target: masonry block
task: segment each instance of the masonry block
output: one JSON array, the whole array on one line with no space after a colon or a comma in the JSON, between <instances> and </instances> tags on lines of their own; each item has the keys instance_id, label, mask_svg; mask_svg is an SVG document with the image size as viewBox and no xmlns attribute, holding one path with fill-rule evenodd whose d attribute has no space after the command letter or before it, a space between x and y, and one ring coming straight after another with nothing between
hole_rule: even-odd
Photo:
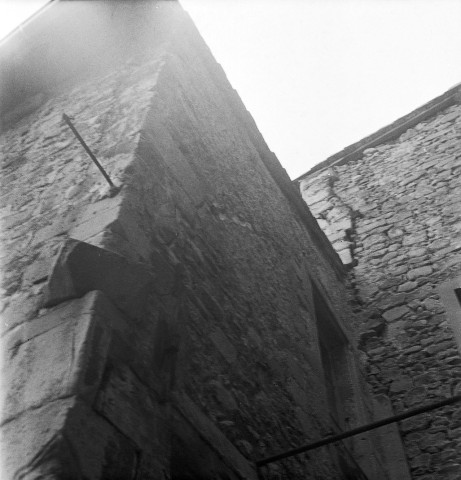
<instances>
[{"instance_id":1,"label":"masonry block","mask_svg":"<svg viewBox=\"0 0 461 480\"><path fill-rule=\"evenodd\" d=\"M1 392L2 398L2 422L10 420L26 410L38 407L48 402L75 395L92 401L98 388L105 365L113 332L123 335L123 321L117 312L100 292L91 292L81 299L70 301L25 324L14 330L4 337L2 346L4 357L2 377L4 384Z\"/></svg>"},{"instance_id":2,"label":"masonry block","mask_svg":"<svg viewBox=\"0 0 461 480\"><path fill-rule=\"evenodd\" d=\"M95 404L95 409L135 443L139 449L153 449L157 451L163 448L168 444L167 405L159 405L155 392L139 379L128 366L119 364L110 368L106 375Z\"/></svg>"},{"instance_id":3,"label":"masonry block","mask_svg":"<svg viewBox=\"0 0 461 480\"><path fill-rule=\"evenodd\" d=\"M103 417L99 416L88 404L78 401L69 413L65 427L65 435L68 439L75 457L80 465L81 478L92 480L106 479L121 480L132 480L136 479L136 474L140 451L132 440L122 433Z\"/></svg>"},{"instance_id":4,"label":"masonry block","mask_svg":"<svg viewBox=\"0 0 461 480\"><path fill-rule=\"evenodd\" d=\"M2 426L2 442L0 442L1 462L1 471L3 479L34 479L45 478L50 480L61 479L77 480L81 479L78 463L68 443L62 434L70 411L75 405L75 398L58 399L39 408L30 410Z\"/></svg>"},{"instance_id":5,"label":"masonry block","mask_svg":"<svg viewBox=\"0 0 461 480\"><path fill-rule=\"evenodd\" d=\"M109 227L114 225L118 220L120 215L120 205L109 206L104 203L99 204L97 203L88 207L87 207L78 220L76 225L69 231L71 237L82 241L86 241Z\"/></svg>"},{"instance_id":6,"label":"masonry block","mask_svg":"<svg viewBox=\"0 0 461 480\"><path fill-rule=\"evenodd\" d=\"M100 290L122 311L130 318L139 318L143 315L152 279L149 273L142 265L130 262L120 255L76 240L70 239L65 242L62 247L45 288L43 306L49 307L72 298L77 298L92 290Z\"/></svg>"},{"instance_id":7,"label":"masonry block","mask_svg":"<svg viewBox=\"0 0 461 480\"><path fill-rule=\"evenodd\" d=\"M252 461L250 463L235 447L229 440L205 414L198 408L187 394L178 392L173 393L173 408L172 419L173 428L176 434L181 437L181 432L186 432L186 428L191 429L187 424L192 425L197 434L218 454L219 458L232 462L228 465L235 473L239 473L237 478L244 480L256 480L258 475Z\"/></svg>"},{"instance_id":8,"label":"masonry block","mask_svg":"<svg viewBox=\"0 0 461 480\"><path fill-rule=\"evenodd\" d=\"M127 366L116 375L108 375L102 391L100 386L111 348L115 356L120 343L116 342L114 351L112 343L115 338L128 338L127 326L117 310L102 292L90 292L82 298L64 302L41 316L8 333L3 339L2 349L5 356L2 375L2 442L3 478L98 479L135 479L140 452L144 447L151 456L155 451L164 464L169 457L168 429L164 426L167 416L135 375L127 376ZM88 406L95 401L97 390L101 391L97 405L98 415ZM153 463L160 469L159 460Z\"/></svg>"},{"instance_id":9,"label":"masonry block","mask_svg":"<svg viewBox=\"0 0 461 480\"><path fill-rule=\"evenodd\" d=\"M206 194L210 193L209 188L203 180L197 176L188 161L182 153L168 130L163 123L154 109L150 113L145 125L146 133L144 142L138 147L138 152L142 157L150 160L164 163L187 194L194 205L200 205L204 201Z\"/></svg>"},{"instance_id":10,"label":"masonry block","mask_svg":"<svg viewBox=\"0 0 461 480\"><path fill-rule=\"evenodd\" d=\"M392 478L399 478L403 480L408 480L412 479L405 456L401 439L398 432L398 428L396 424L391 424L383 427L379 430L383 452L382 452L387 461L386 464ZM374 399L374 406L375 414L378 419L386 418L392 416L394 413L391 406L389 398L384 395L377 395Z\"/></svg>"},{"instance_id":11,"label":"masonry block","mask_svg":"<svg viewBox=\"0 0 461 480\"><path fill-rule=\"evenodd\" d=\"M118 431L108 422L97 414L86 404L73 397L50 403L39 409L30 411L7 424L4 428L2 439L2 478L15 479L80 480L84 478L90 480L105 479L134 480L138 462L138 451L132 441Z\"/></svg>"}]
</instances>

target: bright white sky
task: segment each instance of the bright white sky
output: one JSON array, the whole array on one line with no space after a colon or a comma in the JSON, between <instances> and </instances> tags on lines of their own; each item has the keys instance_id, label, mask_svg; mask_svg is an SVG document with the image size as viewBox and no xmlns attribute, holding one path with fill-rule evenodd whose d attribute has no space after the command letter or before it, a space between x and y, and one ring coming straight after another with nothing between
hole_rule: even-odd
<instances>
[{"instance_id":1,"label":"bright white sky","mask_svg":"<svg viewBox=\"0 0 461 480\"><path fill-rule=\"evenodd\" d=\"M255 119L264 137L292 178L299 176L317 163L444 92L461 81L461 0L180 0L182 5L191 15L202 35ZM4 34L46 0L0 0L0 38Z\"/></svg>"}]
</instances>

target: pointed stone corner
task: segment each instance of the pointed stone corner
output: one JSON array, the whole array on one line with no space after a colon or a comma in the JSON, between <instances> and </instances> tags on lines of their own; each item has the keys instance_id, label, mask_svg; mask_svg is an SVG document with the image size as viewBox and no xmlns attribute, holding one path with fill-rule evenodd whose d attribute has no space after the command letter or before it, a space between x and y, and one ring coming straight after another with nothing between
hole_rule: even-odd
<instances>
[{"instance_id":1,"label":"pointed stone corner","mask_svg":"<svg viewBox=\"0 0 461 480\"><path fill-rule=\"evenodd\" d=\"M57 257L47 284L44 290L43 307L51 307L69 299L81 297L90 291L97 290L101 291L123 312L130 318L139 318L143 315L152 280L150 273L143 265L131 262L119 254L73 239L68 239L64 243Z\"/></svg>"},{"instance_id":2,"label":"pointed stone corner","mask_svg":"<svg viewBox=\"0 0 461 480\"><path fill-rule=\"evenodd\" d=\"M3 479L18 479L47 478L51 479L62 478L77 479L81 473L75 470L75 462L64 444L63 433L69 413L76 403L75 398L65 398L28 411L14 420L9 422L2 426L2 441L0 445L1 463L1 474ZM62 459L67 463L67 475L64 476Z\"/></svg>"},{"instance_id":3,"label":"pointed stone corner","mask_svg":"<svg viewBox=\"0 0 461 480\"><path fill-rule=\"evenodd\" d=\"M108 459L104 453L109 448L115 457L118 443L123 442L119 449L132 454L134 463L136 455L129 441L95 413L92 407L98 393L110 350L114 347L114 336L126 337L127 326L117 310L101 292L93 291L81 298L66 302L12 331L2 338L0 348L6 360L1 376L0 403L2 410L0 418L2 440L0 445L1 475L4 479L48 478L52 479L115 478L111 475L100 476L99 470L115 465L124 472L120 463L126 460ZM98 462L90 462L87 466L82 460L92 454L91 449L98 451Z\"/></svg>"},{"instance_id":4,"label":"pointed stone corner","mask_svg":"<svg viewBox=\"0 0 461 480\"><path fill-rule=\"evenodd\" d=\"M90 292L82 298L66 302L10 332L1 339L0 347L5 359L1 374L2 385L0 392L0 424L4 424L17 418L24 413L60 399L76 396L89 402L93 402L101 380L114 333L123 339L127 334L127 327L123 319L107 298L100 292Z\"/></svg>"},{"instance_id":5,"label":"pointed stone corner","mask_svg":"<svg viewBox=\"0 0 461 480\"><path fill-rule=\"evenodd\" d=\"M41 408L31 410L14 421L5 425L0 452L2 456L2 478L10 480L29 479L69 480L122 478L129 480L133 480L138 469L139 457L137 448L134 443L98 414L89 406L73 397L59 400L48 404ZM154 472L159 474L154 478L162 478L160 472Z\"/></svg>"}]
</instances>

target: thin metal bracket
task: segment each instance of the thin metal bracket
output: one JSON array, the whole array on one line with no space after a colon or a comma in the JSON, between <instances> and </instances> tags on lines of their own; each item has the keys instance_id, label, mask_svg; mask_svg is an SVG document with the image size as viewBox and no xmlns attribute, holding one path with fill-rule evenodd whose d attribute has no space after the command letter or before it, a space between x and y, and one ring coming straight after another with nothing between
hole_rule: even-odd
<instances>
[{"instance_id":1,"label":"thin metal bracket","mask_svg":"<svg viewBox=\"0 0 461 480\"><path fill-rule=\"evenodd\" d=\"M450 405L461 401L461 395L458 395L438 402L413 409L394 416L365 425L336 435L330 436L318 441L269 457L259 460L255 462L258 468L285 458L300 454L329 444L334 443L349 437L375 429L396 422L430 411Z\"/></svg>"},{"instance_id":2,"label":"thin metal bracket","mask_svg":"<svg viewBox=\"0 0 461 480\"><path fill-rule=\"evenodd\" d=\"M111 180L109 176L90 149L77 130L68 116L63 112L63 119L72 131L75 136L79 141L84 148L87 153L98 168L110 186L114 190L118 190L118 189Z\"/></svg>"}]
</instances>

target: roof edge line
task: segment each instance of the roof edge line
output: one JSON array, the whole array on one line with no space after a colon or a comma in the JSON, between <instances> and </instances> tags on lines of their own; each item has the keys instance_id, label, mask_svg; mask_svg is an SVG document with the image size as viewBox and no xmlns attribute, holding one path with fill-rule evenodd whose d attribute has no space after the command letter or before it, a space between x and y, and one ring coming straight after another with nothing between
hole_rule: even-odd
<instances>
[{"instance_id":1,"label":"roof edge line","mask_svg":"<svg viewBox=\"0 0 461 480\"><path fill-rule=\"evenodd\" d=\"M349 146L316 165L309 170L292 181L297 183L312 174L334 166L346 164L358 158L367 148L371 148L381 144L386 141L392 140L427 118L448 107L461 101L461 85L458 84L439 96L414 110L408 114L359 141Z\"/></svg>"},{"instance_id":2,"label":"roof edge line","mask_svg":"<svg viewBox=\"0 0 461 480\"><path fill-rule=\"evenodd\" d=\"M28 17L22 21L2 38L0 38L0 49L6 43L12 39L12 37L16 36L24 33L24 29L27 25L35 20L37 16L41 15L45 11L53 5L51 4L55 4L60 0L49 0L45 3L35 11Z\"/></svg>"}]
</instances>

